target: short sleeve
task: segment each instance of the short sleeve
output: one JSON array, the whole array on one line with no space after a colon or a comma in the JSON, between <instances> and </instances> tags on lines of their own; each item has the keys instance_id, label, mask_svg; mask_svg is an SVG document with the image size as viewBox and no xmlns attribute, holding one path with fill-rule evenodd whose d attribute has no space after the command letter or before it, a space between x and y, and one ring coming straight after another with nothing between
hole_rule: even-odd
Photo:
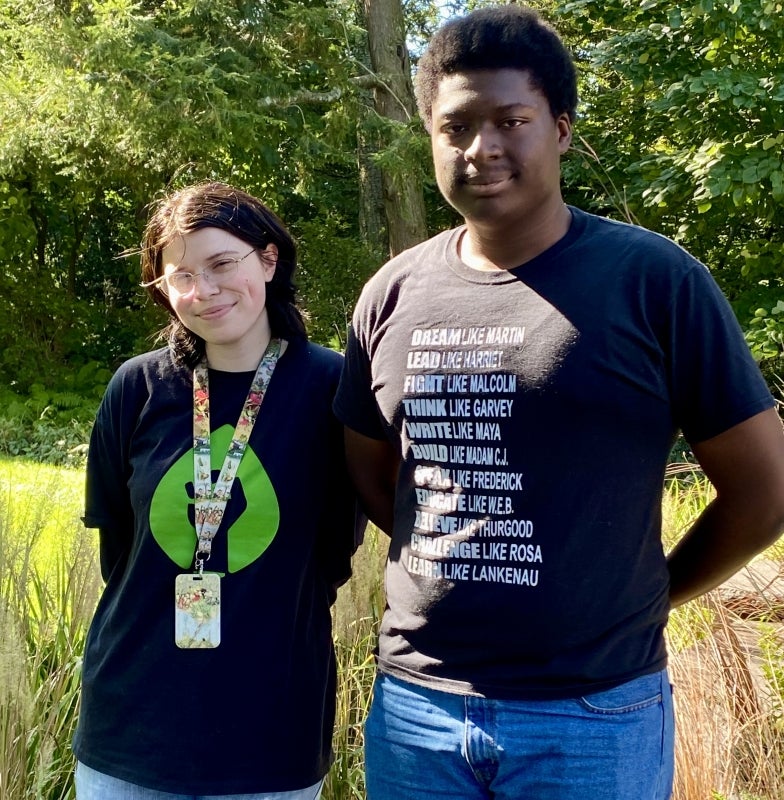
<instances>
[{"instance_id":1,"label":"short sleeve","mask_svg":"<svg viewBox=\"0 0 784 800\"><path fill-rule=\"evenodd\" d=\"M127 483L128 462L126 437L122 432L124 428L123 405L123 382L121 374L116 374L111 380L97 413L91 434L87 461L85 491L85 514L83 520L86 527L99 529L101 571L105 581L119 563L124 563L131 546L134 526L133 515Z\"/></svg>"},{"instance_id":2,"label":"short sleeve","mask_svg":"<svg viewBox=\"0 0 784 800\"><path fill-rule=\"evenodd\" d=\"M740 327L730 305L705 267L696 261L694 267L686 273L675 295L670 314L671 344L670 380L675 421L690 442L703 441L719 434L774 405L774 400L756 363L753 359Z\"/></svg>"},{"instance_id":3,"label":"short sleeve","mask_svg":"<svg viewBox=\"0 0 784 800\"><path fill-rule=\"evenodd\" d=\"M372 389L372 380L370 360L367 348L362 342L364 331L357 331L359 314L355 314L355 319L350 329L341 378L334 402L334 411L340 421L349 428L369 438L384 439L386 436Z\"/></svg>"}]
</instances>

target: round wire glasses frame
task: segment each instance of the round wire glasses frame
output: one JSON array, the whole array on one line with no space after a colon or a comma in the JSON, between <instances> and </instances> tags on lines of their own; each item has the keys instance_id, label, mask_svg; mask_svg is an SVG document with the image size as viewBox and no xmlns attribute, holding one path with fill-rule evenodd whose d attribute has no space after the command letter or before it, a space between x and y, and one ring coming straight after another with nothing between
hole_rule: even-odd
<instances>
[{"instance_id":1,"label":"round wire glasses frame","mask_svg":"<svg viewBox=\"0 0 784 800\"><path fill-rule=\"evenodd\" d=\"M240 263L259 249L255 247L242 257L234 258L222 256L212 264L204 267L200 272L178 271L162 275L152 281L140 283L141 288L147 288L158 285L163 290L168 289L173 290L181 295L188 294L195 286L197 278L205 276L209 279L211 284L215 285L238 269ZM260 255L264 258L265 252L261 251Z\"/></svg>"}]
</instances>

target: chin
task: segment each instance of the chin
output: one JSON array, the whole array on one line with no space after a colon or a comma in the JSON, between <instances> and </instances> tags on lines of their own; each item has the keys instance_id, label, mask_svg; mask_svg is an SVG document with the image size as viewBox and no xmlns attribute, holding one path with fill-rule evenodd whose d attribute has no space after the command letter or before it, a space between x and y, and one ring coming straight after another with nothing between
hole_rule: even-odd
<instances>
[{"instance_id":1,"label":"chin","mask_svg":"<svg viewBox=\"0 0 784 800\"><path fill-rule=\"evenodd\" d=\"M458 209L461 214L467 222L487 225L489 224L493 225L506 224L519 220L522 216L520 212L516 210L511 210L501 207L496 198L487 198L479 202L475 202L469 205L465 204L462 209Z\"/></svg>"}]
</instances>

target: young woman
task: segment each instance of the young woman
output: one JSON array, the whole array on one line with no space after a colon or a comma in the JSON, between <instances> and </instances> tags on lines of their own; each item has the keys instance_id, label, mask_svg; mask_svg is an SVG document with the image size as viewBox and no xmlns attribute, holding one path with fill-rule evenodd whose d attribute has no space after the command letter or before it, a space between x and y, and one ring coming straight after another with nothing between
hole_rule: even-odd
<instances>
[{"instance_id":1,"label":"young woman","mask_svg":"<svg viewBox=\"0 0 784 800\"><path fill-rule=\"evenodd\" d=\"M329 610L339 584L347 578L359 528L344 466L342 430L330 410L343 359L337 354L308 342L302 318L294 302L295 246L280 220L257 199L228 185L213 183L190 187L160 201L149 219L141 251L143 287L170 315L167 346L126 361L112 378L96 418L88 458L85 524L99 529L101 566L106 586L89 633L84 659L82 705L74 746L77 759L76 786L78 800L157 800L214 796L266 800L314 800L330 763L336 685Z\"/></svg>"}]
</instances>

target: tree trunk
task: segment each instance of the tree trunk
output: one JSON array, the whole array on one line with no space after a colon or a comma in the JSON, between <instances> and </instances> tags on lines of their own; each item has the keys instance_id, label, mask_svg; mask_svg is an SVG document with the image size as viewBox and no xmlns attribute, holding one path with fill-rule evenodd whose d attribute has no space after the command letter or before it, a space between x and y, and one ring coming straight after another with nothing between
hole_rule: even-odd
<instances>
[{"instance_id":1,"label":"tree trunk","mask_svg":"<svg viewBox=\"0 0 784 800\"><path fill-rule=\"evenodd\" d=\"M375 110L380 116L406 124L416 112L409 60L405 37L405 27L401 0L363 0L372 69L380 79L381 85L374 89ZM384 170L382 175L384 196L384 206L387 223L390 255L394 255L427 238L427 229L424 200L422 188L409 178Z\"/></svg>"},{"instance_id":2,"label":"tree trunk","mask_svg":"<svg viewBox=\"0 0 784 800\"><path fill-rule=\"evenodd\" d=\"M377 142L371 142L360 118L357 133L357 155L360 199L359 222L360 235L363 242L381 252L388 249L388 240L384 196L385 196L383 179L380 169L372 162L372 154L377 148Z\"/></svg>"}]
</instances>

